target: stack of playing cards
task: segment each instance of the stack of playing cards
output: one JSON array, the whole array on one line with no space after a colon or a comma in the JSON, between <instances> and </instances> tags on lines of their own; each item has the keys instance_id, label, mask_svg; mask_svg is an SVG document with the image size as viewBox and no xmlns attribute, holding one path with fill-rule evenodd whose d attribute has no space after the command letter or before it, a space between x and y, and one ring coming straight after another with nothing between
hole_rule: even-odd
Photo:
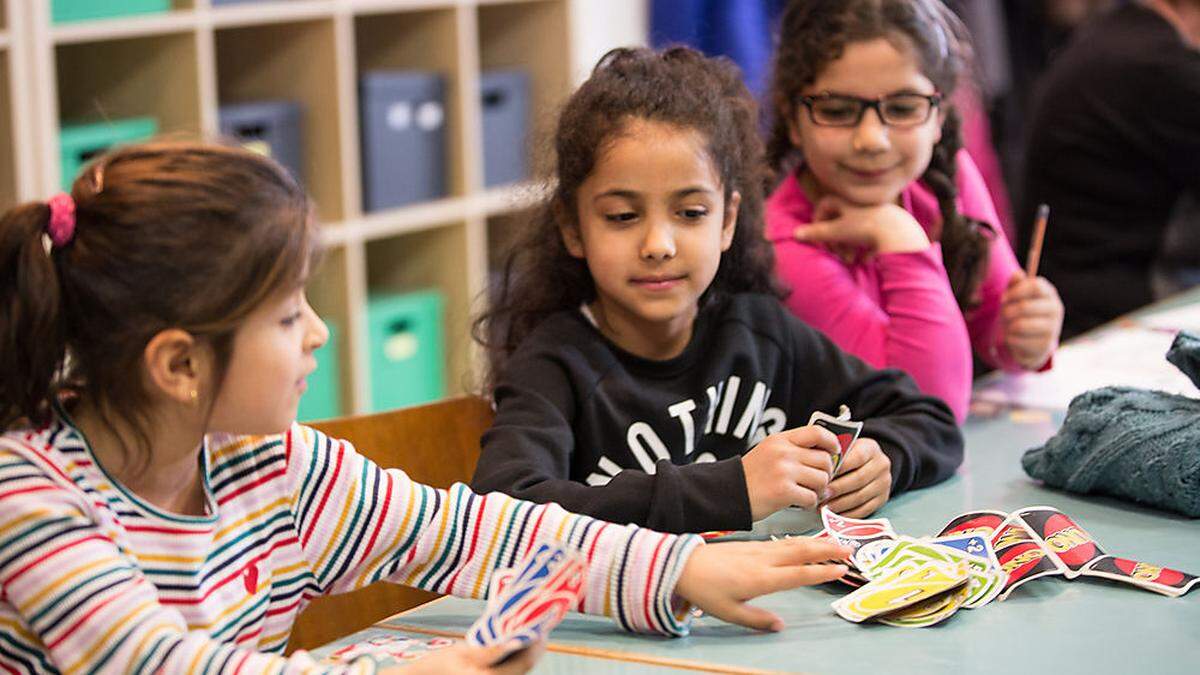
<instances>
[{"instance_id":1,"label":"stack of playing cards","mask_svg":"<svg viewBox=\"0 0 1200 675\"><path fill-rule=\"evenodd\" d=\"M547 636L552 629L560 623L567 612L579 606L586 576L586 562L577 552L553 544L541 543L517 568L493 571L486 610L467 632L468 643L480 646L511 644L514 648L506 657Z\"/></svg>"},{"instance_id":2,"label":"stack of playing cards","mask_svg":"<svg viewBox=\"0 0 1200 675\"><path fill-rule=\"evenodd\" d=\"M887 519L863 520L838 516L825 509L822 513L830 537L854 549L849 571L843 580L853 585L866 582L861 588L832 604L840 616L856 623L869 619L896 626L919 627L934 625L954 614L960 608L971 609L985 605L1000 593L1005 576L986 537L975 535L943 537L927 541L896 535Z\"/></svg>"},{"instance_id":3,"label":"stack of playing cards","mask_svg":"<svg viewBox=\"0 0 1200 675\"><path fill-rule=\"evenodd\" d=\"M1084 576L1115 580L1171 596L1183 595L1200 581L1196 576L1105 554L1093 537L1060 511L1049 506L1024 507L1013 513L983 510L965 513L952 519L935 537L919 539L895 534L888 519L859 520L821 511L826 529L816 537L834 539L854 550L847 574L841 581L860 588L831 604L839 616L856 623L870 620L901 627L927 627L943 621L960 609L977 609L996 599L1003 600L1021 585L1043 576L1062 576L1068 579Z\"/></svg>"},{"instance_id":4,"label":"stack of playing cards","mask_svg":"<svg viewBox=\"0 0 1200 675\"><path fill-rule=\"evenodd\" d=\"M1047 506L1033 506L1020 509L1010 514L992 511L970 512L955 519L942 531L968 529L987 534L991 539L1001 564L1009 575L1001 600L1026 581L1043 576L1062 576L1070 580L1080 576L1114 580L1173 597L1184 595L1200 581L1196 576L1168 568L1106 554L1095 539L1072 519L1055 508Z\"/></svg>"},{"instance_id":5,"label":"stack of playing cards","mask_svg":"<svg viewBox=\"0 0 1200 675\"><path fill-rule=\"evenodd\" d=\"M889 520L885 518L866 520L844 517L834 513L826 507L822 507L820 514L824 529L815 535L813 539L830 539L850 548L856 552L865 544L881 540L893 541L898 537ZM858 587L869 581L861 572L852 556L850 559L832 562L848 565L848 572L839 581L848 585Z\"/></svg>"}]
</instances>

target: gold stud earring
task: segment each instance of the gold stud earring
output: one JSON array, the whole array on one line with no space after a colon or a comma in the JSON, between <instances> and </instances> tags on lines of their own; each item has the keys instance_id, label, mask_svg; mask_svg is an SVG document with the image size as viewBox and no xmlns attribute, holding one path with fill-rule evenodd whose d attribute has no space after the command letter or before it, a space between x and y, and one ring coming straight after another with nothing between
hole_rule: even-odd
<instances>
[{"instance_id":1,"label":"gold stud earring","mask_svg":"<svg viewBox=\"0 0 1200 675\"><path fill-rule=\"evenodd\" d=\"M192 389L190 392L190 401L192 405L198 404L198 390Z\"/></svg>"}]
</instances>

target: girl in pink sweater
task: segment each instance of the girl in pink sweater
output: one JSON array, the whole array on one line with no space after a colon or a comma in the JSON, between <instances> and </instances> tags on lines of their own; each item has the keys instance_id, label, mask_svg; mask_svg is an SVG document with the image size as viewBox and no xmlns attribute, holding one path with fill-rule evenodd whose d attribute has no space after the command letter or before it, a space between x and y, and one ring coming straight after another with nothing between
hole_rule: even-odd
<instances>
[{"instance_id":1,"label":"girl in pink sweater","mask_svg":"<svg viewBox=\"0 0 1200 675\"><path fill-rule=\"evenodd\" d=\"M792 292L787 305L799 317L829 335L840 346L878 367L893 366L907 371L924 391L945 399L961 422L967 413L972 375L972 348L987 364L1007 369L1047 368L1061 330L1063 307L1053 286L1045 278L1028 278L1018 266L978 170L960 147L959 115L947 102L964 69L962 28L949 10L936 0L792 0L784 14L771 94L774 117L767 155L774 169L785 177L767 203L768 237L774 242L779 275Z\"/></svg>"}]
</instances>

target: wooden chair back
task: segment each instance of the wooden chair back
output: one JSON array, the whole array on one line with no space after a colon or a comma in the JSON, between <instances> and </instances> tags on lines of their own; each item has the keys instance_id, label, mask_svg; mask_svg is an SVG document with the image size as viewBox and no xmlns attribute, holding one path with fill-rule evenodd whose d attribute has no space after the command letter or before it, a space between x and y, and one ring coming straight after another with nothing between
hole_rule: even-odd
<instances>
[{"instance_id":1,"label":"wooden chair back","mask_svg":"<svg viewBox=\"0 0 1200 675\"><path fill-rule=\"evenodd\" d=\"M468 482L472 476L480 453L480 438L492 422L493 412L487 400L474 396L462 396L424 405L376 414L338 418L310 424L330 436L350 441L359 453L385 468L401 468L416 481L444 489L455 482ZM316 599L299 615L287 650L311 649L367 627L391 615L434 599L438 594L385 582L379 582L350 593Z\"/></svg>"}]
</instances>

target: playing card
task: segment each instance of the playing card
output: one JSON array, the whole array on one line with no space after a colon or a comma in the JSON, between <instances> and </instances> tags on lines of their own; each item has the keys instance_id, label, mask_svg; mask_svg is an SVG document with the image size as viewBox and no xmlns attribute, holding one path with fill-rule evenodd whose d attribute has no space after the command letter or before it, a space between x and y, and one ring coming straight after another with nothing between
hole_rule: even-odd
<instances>
[{"instance_id":1,"label":"playing card","mask_svg":"<svg viewBox=\"0 0 1200 675\"><path fill-rule=\"evenodd\" d=\"M872 566L896 545L897 540L893 538L881 538L864 544L854 553L852 561L856 569L863 570L868 569Z\"/></svg>"},{"instance_id":2,"label":"playing card","mask_svg":"<svg viewBox=\"0 0 1200 675\"><path fill-rule=\"evenodd\" d=\"M1137 561L1107 555L1097 558L1082 570L1082 575L1115 580L1173 597L1178 597L1188 592L1200 581L1199 577L1176 570L1157 566Z\"/></svg>"},{"instance_id":3,"label":"playing card","mask_svg":"<svg viewBox=\"0 0 1200 675\"><path fill-rule=\"evenodd\" d=\"M840 515L833 512L827 506L823 506L820 511L821 517L827 531L833 534L839 534L858 538L871 537L883 534L896 535L888 518L870 519L858 519Z\"/></svg>"},{"instance_id":4,"label":"playing card","mask_svg":"<svg viewBox=\"0 0 1200 675\"><path fill-rule=\"evenodd\" d=\"M945 563L929 562L914 569L904 568L896 569L832 603L833 607L838 614L849 621L857 623L876 616L887 614L922 601L969 582L969 566L965 563Z\"/></svg>"},{"instance_id":5,"label":"playing card","mask_svg":"<svg viewBox=\"0 0 1200 675\"><path fill-rule=\"evenodd\" d=\"M582 593L585 574L585 563L581 555L560 546L543 543L529 555L514 572L506 573L490 587L498 591L497 598L490 600L483 614L468 630L467 639L470 644L482 646L514 642L518 644L515 651L546 636L579 601Z\"/></svg>"},{"instance_id":6,"label":"playing card","mask_svg":"<svg viewBox=\"0 0 1200 675\"><path fill-rule=\"evenodd\" d=\"M346 645L335 650L322 659L327 662L337 662L350 663L364 656L372 658L378 666L393 665L417 659L431 652L455 644L455 640L443 637L427 638L416 638L397 633L393 634L376 635L365 640Z\"/></svg>"},{"instance_id":7,"label":"playing card","mask_svg":"<svg viewBox=\"0 0 1200 675\"><path fill-rule=\"evenodd\" d=\"M837 437L839 444L839 452L833 455L833 470L832 475L837 475L841 465L861 431L863 426L862 422L849 420L849 409L842 405L847 419L841 419L819 411L814 411L809 420L809 425L822 427L828 429Z\"/></svg>"},{"instance_id":8,"label":"playing card","mask_svg":"<svg viewBox=\"0 0 1200 675\"><path fill-rule=\"evenodd\" d=\"M959 608L965 606L965 602L969 594L968 585L964 584L956 588L912 605L898 611L876 617L877 622L896 627L927 627L937 624L957 612Z\"/></svg>"},{"instance_id":9,"label":"playing card","mask_svg":"<svg viewBox=\"0 0 1200 675\"><path fill-rule=\"evenodd\" d=\"M934 538L929 542L964 552L969 556L973 570L973 582L970 595L964 602L965 608L970 609L981 607L996 598L1002 590L1007 577L997 558L990 542L984 535L972 534L970 535L954 535ZM980 586L974 585L977 580Z\"/></svg>"},{"instance_id":10,"label":"playing card","mask_svg":"<svg viewBox=\"0 0 1200 675\"><path fill-rule=\"evenodd\" d=\"M981 534L989 537L1001 524L1009 514L1004 512L987 510L978 510L964 513L954 518L938 532L938 537L954 534Z\"/></svg>"},{"instance_id":11,"label":"playing card","mask_svg":"<svg viewBox=\"0 0 1200 675\"><path fill-rule=\"evenodd\" d=\"M998 597L1002 601L1018 587L1031 580L1045 576L1063 574L1063 570L1056 558L1048 554L1017 514L1013 514L1003 522L990 539L997 559L1007 577L1003 589Z\"/></svg>"},{"instance_id":12,"label":"playing card","mask_svg":"<svg viewBox=\"0 0 1200 675\"><path fill-rule=\"evenodd\" d=\"M1105 553L1094 538L1079 526L1069 517L1052 507L1044 506L1035 506L1021 509L1017 512L1034 536L1043 544L1045 549L1058 560L1065 576L1069 579L1080 575L1083 568Z\"/></svg>"},{"instance_id":13,"label":"playing card","mask_svg":"<svg viewBox=\"0 0 1200 675\"><path fill-rule=\"evenodd\" d=\"M977 608L992 601L1002 590L1005 577L994 557L972 555L960 550L936 543L919 541L903 536L869 567L862 570L867 579L877 579L895 569L915 568L930 563L966 563L969 568L968 594L963 604L968 609Z\"/></svg>"}]
</instances>

